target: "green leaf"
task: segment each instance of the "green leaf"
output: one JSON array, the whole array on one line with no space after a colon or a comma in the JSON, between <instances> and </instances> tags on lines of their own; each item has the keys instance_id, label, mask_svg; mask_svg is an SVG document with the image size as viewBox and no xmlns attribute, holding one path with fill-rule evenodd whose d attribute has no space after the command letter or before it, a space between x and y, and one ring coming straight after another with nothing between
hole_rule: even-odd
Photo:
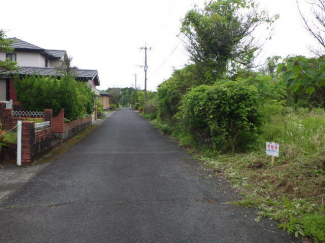
<instances>
[{"instance_id":1,"label":"green leaf","mask_svg":"<svg viewBox=\"0 0 325 243\"><path fill-rule=\"evenodd\" d=\"M279 63L276 73L277 75L284 69L285 65L285 63L281 63L280 65Z\"/></svg>"},{"instance_id":2,"label":"green leaf","mask_svg":"<svg viewBox=\"0 0 325 243\"><path fill-rule=\"evenodd\" d=\"M294 73L296 72L290 71L286 72L283 74L283 79L287 82L291 79L293 79L296 74Z\"/></svg>"},{"instance_id":3,"label":"green leaf","mask_svg":"<svg viewBox=\"0 0 325 243\"><path fill-rule=\"evenodd\" d=\"M304 88L311 84L311 82L310 78L306 77L305 77L301 80L301 84Z\"/></svg>"},{"instance_id":4,"label":"green leaf","mask_svg":"<svg viewBox=\"0 0 325 243\"><path fill-rule=\"evenodd\" d=\"M310 95L314 93L315 89L315 88L311 86L307 88L306 88L305 92L306 90L306 93Z\"/></svg>"},{"instance_id":5,"label":"green leaf","mask_svg":"<svg viewBox=\"0 0 325 243\"><path fill-rule=\"evenodd\" d=\"M314 70L316 69L309 69L306 71L306 75L307 75L312 78L314 78L317 74L318 73Z\"/></svg>"},{"instance_id":6,"label":"green leaf","mask_svg":"<svg viewBox=\"0 0 325 243\"><path fill-rule=\"evenodd\" d=\"M308 61L298 61L298 63L302 68L304 71L307 71L309 67L309 65Z\"/></svg>"}]
</instances>

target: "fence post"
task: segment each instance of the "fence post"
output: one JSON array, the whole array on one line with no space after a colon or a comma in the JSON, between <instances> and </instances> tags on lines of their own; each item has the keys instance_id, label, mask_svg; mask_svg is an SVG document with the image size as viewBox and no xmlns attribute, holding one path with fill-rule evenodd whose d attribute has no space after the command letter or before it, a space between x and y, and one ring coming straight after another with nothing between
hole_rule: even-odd
<instances>
[{"instance_id":1,"label":"fence post","mask_svg":"<svg viewBox=\"0 0 325 243\"><path fill-rule=\"evenodd\" d=\"M11 99L8 104L8 107L6 108L13 109L13 100Z\"/></svg>"},{"instance_id":2,"label":"fence post","mask_svg":"<svg viewBox=\"0 0 325 243\"><path fill-rule=\"evenodd\" d=\"M21 166L21 160L22 148L21 150L22 146L22 121L18 121L17 126L17 165L20 166Z\"/></svg>"}]
</instances>

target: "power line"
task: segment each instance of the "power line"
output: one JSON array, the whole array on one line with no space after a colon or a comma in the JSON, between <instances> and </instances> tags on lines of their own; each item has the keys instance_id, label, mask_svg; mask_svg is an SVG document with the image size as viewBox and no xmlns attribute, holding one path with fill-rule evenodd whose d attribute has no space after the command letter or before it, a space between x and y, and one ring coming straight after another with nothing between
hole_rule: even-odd
<instances>
[{"instance_id":1,"label":"power line","mask_svg":"<svg viewBox=\"0 0 325 243\"><path fill-rule=\"evenodd\" d=\"M149 76L151 77L159 71L160 69L172 55L177 49L179 47L183 40L180 41L180 42L173 50L169 55L158 68L152 75Z\"/></svg>"}]
</instances>

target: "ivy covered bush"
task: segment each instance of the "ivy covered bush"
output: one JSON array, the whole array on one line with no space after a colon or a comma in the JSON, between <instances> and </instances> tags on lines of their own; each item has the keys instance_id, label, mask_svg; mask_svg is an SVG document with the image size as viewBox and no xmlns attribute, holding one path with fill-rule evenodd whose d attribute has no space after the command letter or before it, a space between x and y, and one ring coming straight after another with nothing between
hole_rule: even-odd
<instances>
[{"instance_id":1,"label":"ivy covered bush","mask_svg":"<svg viewBox=\"0 0 325 243\"><path fill-rule=\"evenodd\" d=\"M58 114L62 108L65 112L65 118L72 120L83 118L85 114L91 114L93 111L94 94L88 86L84 83L76 81L72 76L66 75L59 79L56 77L44 77L36 75L28 76L21 79L17 76L14 83L18 99L24 110L33 111L44 111L44 109L52 109L54 117Z\"/></svg>"},{"instance_id":2,"label":"ivy covered bush","mask_svg":"<svg viewBox=\"0 0 325 243\"><path fill-rule=\"evenodd\" d=\"M211 86L205 85L198 86L190 91L183 97L179 112L177 116L178 121L183 130L186 129L187 133L199 144L206 144L216 151L225 152L239 150L247 150L256 140L260 126L262 122L262 117L259 112L258 95L255 87L232 81L226 81Z\"/></svg>"}]
</instances>

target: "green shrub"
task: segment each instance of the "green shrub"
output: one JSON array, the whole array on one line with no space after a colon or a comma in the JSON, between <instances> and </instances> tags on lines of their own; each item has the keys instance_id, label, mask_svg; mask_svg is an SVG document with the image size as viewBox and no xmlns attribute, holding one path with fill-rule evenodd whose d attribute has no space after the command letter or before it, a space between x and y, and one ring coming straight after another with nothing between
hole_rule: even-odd
<instances>
[{"instance_id":1,"label":"green shrub","mask_svg":"<svg viewBox=\"0 0 325 243\"><path fill-rule=\"evenodd\" d=\"M154 113L142 113L142 116L147 119L149 120L153 120L157 118L157 115Z\"/></svg>"},{"instance_id":2,"label":"green shrub","mask_svg":"<svg viewBox=\"0 0 325 243\"><path fill-rule=\"evenodd\" d=\"M176 121L175 122L174 116L178 111L179 106L183 95L187 93L191 87L194 87L204 83L204 80L202 80L201 75L197 75L196 65L192 64L180 70L174 70L173 74L169 79L162 83L158 89L157 98L157 115L158 119L169 124L175 125Z\"/></svg>"},{"instance_id":3,"label":"green shrub","mask_svg":"<svg viewBox=\"0 0 325 243\"><path fill-rule=\"evenodd\" d=\"M225 152L239 150L245 150L255 142L258 134L258 129L261 125L262 119L259 109L258 100L258 94L255 88L251 86L244 85L240 83L232 81L226 81L228 82L218 83L212 86L203 85L195 88L189 92L183 97L182 104L180 111L177 116L179 122L179 126L193 136L196 142L200 144L206 144L221 152Z\"/></svg>"},{"instance_id":4,"label":"green shrub","mask_svg":"<svg viewBox=\"0 0 325 243\"><path fill-rule=\"evenodd\" d=\"M91 114L93 111L93 106L94 94L88 86L84 83L75 81L73 77L67 75L58 79L55 77L45 77L34 75L28 76L22 79L16 77L14 82L18 100L22 105L24 110L35 111L44 111L44 109L52 109L54 116L58 115L61 109L64 109L66 118L72 120L79 119L85 114Z\"/></svg>"},{"instance_id":5,"label":"green shrub","mask_svg":"<svg viewBox=\"0 0 325 243\"><path fill-rule=\"evenodd\" d=\"M300 217L296 217L290 218L289 222L280 224L278 228L282 228L288 232L288 234L293 233L296 237L301 236L311 237L316 242L325 242L325 215L324 215L316 213L312 214L305 214Z\"/></svg>"},{"instance_id":6,"label":"green shrub","mask_svg":"<svg viewBox=\"0 0 325 243\"><path fill-rule=\"evenodd\" d=\"M104 111L102 103L98 100L96 100L97 112L97 117L100 119L104 117L105 115L105 111Z\"/></svg>"},{"instance_id":7,"label":"green shrub","mask_svg":"<svg viewBox=\"0 0 325 243\"><path fill-rule=\"evenodd\" d=\"M170 135L174 132L173 131L172 127L171 127L167 124L160 121L158 121L154 123L154 127L160 130L160 132L161 130L163 134Z\"/></svg>"}]
</instances>

